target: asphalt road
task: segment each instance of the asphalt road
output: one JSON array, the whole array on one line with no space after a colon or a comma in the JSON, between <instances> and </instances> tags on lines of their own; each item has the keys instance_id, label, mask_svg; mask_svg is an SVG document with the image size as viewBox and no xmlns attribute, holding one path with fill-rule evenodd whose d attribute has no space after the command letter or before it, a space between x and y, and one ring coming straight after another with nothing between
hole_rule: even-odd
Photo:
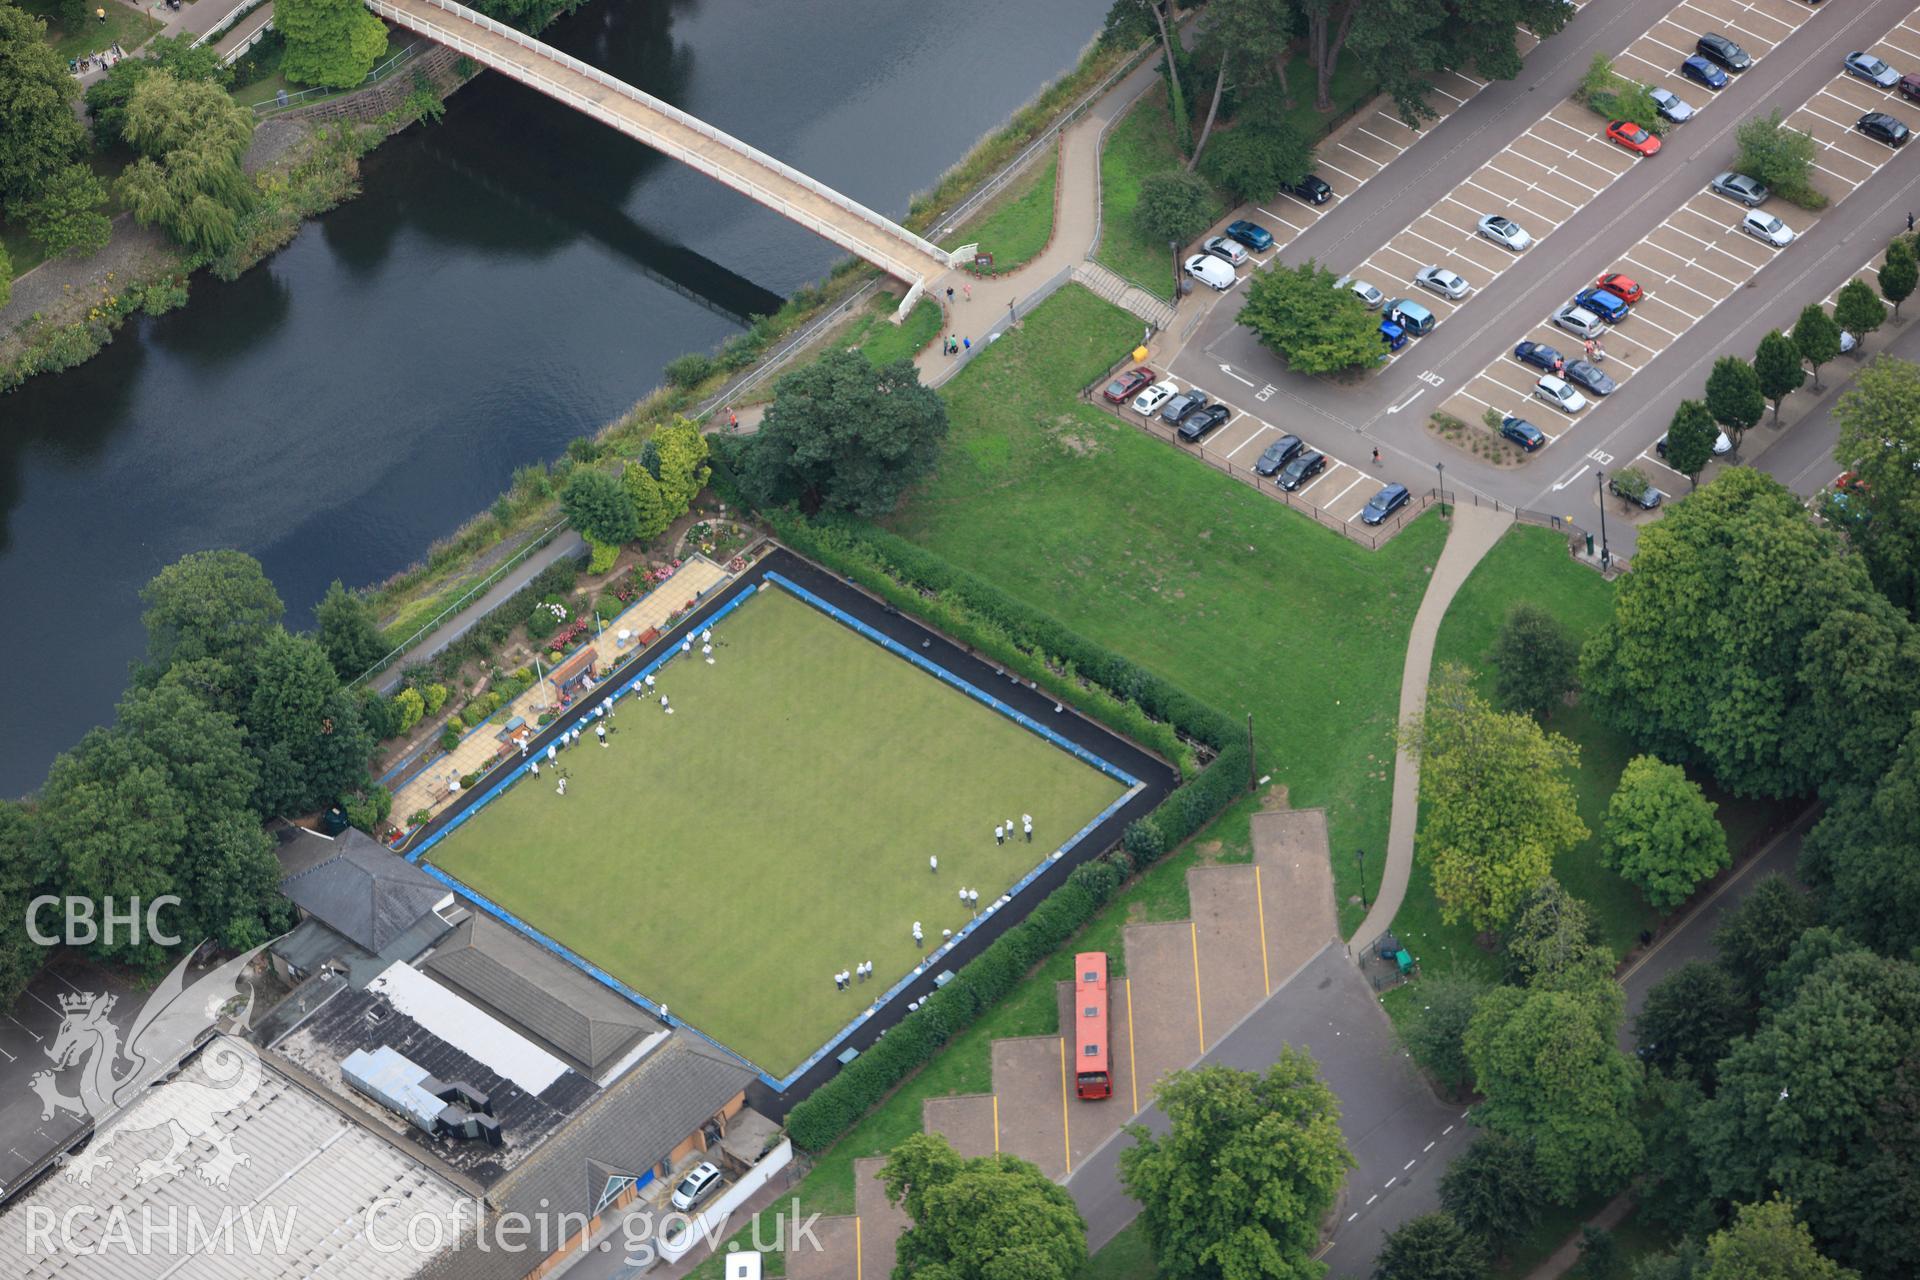
<instances>
[{"instance_id":1,"label":"asphalt road","mask_svg":"<svg viewBox=\"0 0 1920 1280\"><path fill-rule=\"evenodd\" d=\"M1264 417L1351 458L1381 448L1384 476L1423 489L1432 486L1434 462L1445 462L1448 482L1524 507L1570 515L1587 528L1597 524L1597 489L1583 484L1596 451L1625 465L1662 433L1680 399L1699 394L1712 359L1729 352L1749 355L1767 329L1789 327L1802 305L1823 298L1905 226L1906 211L1920 208L1920 171L1912 151L1900 153L1764 265L1746 287L1677 338L1612 399L1583 413L1554 445L1516 468L1496 468L1428 437L1423 411L1389 412L1427 385L1424 372L1459 386L1510 349L1513 341L1596 276L1613 268L1618 255L1730 165L1739 122L1774 109L1788 116L1832 81L1846 52L1867 46L1915 11L1910 0L1878 0L1853 7L1822 6L1754 68L1716 96L1711 111L1671 132L1666 149L1599 193L1409 354L1377 375L1350 386L1291 374L1234 321L1240 301L1232 292L1202 318L1172 365L1176 376L1207 386L1222 385L1221 364L1276 389L1261 409ZM1593 55L1625 49L1671 9L1662 0L1592 5L1530 55L1520 78L1483 89L1277 255L1289 264L1314 259L1337 271L1348 271L1525 131L1572 91ZM1819 446L1766 442L1764 426L1749 434L1746 455L1774 454L1781 466L1803 471L1821 456ZM1617 500L1608 506L1608 531L1617 550L1630 555L1633 528ZM1815 435L1820 423L1810 419L1789 430ZM1689 89L1697 106L1706 91Z\"/></svg>"}]
</instances>

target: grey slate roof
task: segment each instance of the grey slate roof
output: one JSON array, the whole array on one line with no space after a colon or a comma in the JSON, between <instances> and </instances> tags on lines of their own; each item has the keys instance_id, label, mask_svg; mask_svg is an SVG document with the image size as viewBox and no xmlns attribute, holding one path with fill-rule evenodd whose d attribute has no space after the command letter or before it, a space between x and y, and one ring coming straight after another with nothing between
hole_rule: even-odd
<instances>
[{"instance_id":1,"label":"grey slate roof","mask_svg":"<svg viewBox=\"0 0 1920 1280\"><path fill-rule=\"evenodd\" d=\"M440 982L540 1041L578 1070L595 1078L630 1051L640 1038L664 1028L649 1014L588 974L483 913L475 911L417 965Z\"/></svg>"},{"instance_id":2,"label":"grey slate roof","mask_svg":"<svg viewBox=\"0 0 1920 1280\"><path fill-rule=\"evenodd\" d=\"M334 839L303 830L281 846L282 892L305 912L319 919L367 951L379 953L451 894L444 885L360 832L351 829Z\"/></svg>"}]
</instances>

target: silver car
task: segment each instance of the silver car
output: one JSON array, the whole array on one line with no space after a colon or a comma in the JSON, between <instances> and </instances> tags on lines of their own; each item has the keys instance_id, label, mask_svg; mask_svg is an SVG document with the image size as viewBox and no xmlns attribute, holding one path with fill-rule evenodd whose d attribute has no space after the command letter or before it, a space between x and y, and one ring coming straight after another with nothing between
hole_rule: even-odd
<instances>
[{"instance_id":1,"label":"silver car","mask_svg":"<svg viewBox=\"0 0 1920 1280\"><path fill-rule=\"evenodd\" d=\"M1783 248L1794 240L1795 232L1777 217L1755 210L1746 214L1739 226L1743 232L1776 248Z\"/></svg>"},{"instance_id":2,"label":"silver car","mask_svg":"<svg viewBox=\"0 0 1920 1280\"><path fill-rule=\"evenodd\" d=\"M1414 283L1452 300L1464 298L1469 291L1468 283L1458 274L1435 265L1428 265L1414 275Z\"/></svg>"},{"instance_id":3,"label":"silver car","mask_svg":"<svg viewBox=\"0 0 1920 1280\"><path fill-rule=\"evenodd\" d=\"M1865 52L1857 51L1847 54L1844 60L1844 68L1847 73L1884 89L1892 89L1900 82L1900 74L1879 58Z\"/></svg>"},{"instance_id":4,"label":"silver car","mask_svg":"<svg viewBox=\"0 0 1920 1280\"><path fill-rule=\"evenodd\" d=\"M1569 304L1556 311L1551 318L1555 325L1584 339L1593 339L1604 334L1606 326L1596 314L1576 304Z\"/></svg>"},{"instance_id":5,"label":"silver car","mask_svg":"<svg viewBox=\"0 0 1920 1280\"><path fill-rule=\"evenodd\" d=\"M1693 107L1670 91L1663 88L1650 89L1650 96L1662 118L1673 123L1682 123L1692 118L1694 111Z\"/></svg>"},{"instance_id":6,"label":"silver car","mask_svg":"<svg viewBox=\"0 0 1920 1280\"><path fill-rule=\"evenodd\" d=\"M1216 236L1205 241L1202 246L1204 251L1220 258L1237 267L1243 265L1248 261L1249 255L1245 247L1230 238L1223 236Z\"/></svg>"},{"instance_id":7,"label":"silver car","mask_svg":"<svg viewBox=\"0 0 1920 1280\"><path fill-rule=\"evenodd\" d=\"M1756 178L1733 172L1725 172L1716 176L1709 184L1711 190L1752 208L1764 203L1770 194L1769 189Z\"/></svg>"},{"instance_id":8,"label":"silver car","mask_svg":"<svg viewBox=\"0 0 1920 1280\"><path fill-rule=\"evenodd\" d=\"M1568 414L1574 414L1585 408L1589 401L1567 381L1552 375L1545 375L1537 381L1534 393L1537 398Z\"/></svg>"},{"instance_id":9,"label":"silver car","mask_svg":"<svg viewBox=\"0 0 1920 1280\"><path fill-rule=\"evenodd\" d=\"M1357 280L1350 276L1343 276L1335 282L1335 287L1350 290L1363 304L1369 310L1378 310L1386 300L1383 292L1368 282Z\"/></svg>"},{"instance_id":10,"label":"silver car","mask_svg":"<svg viewBox=\"0 0 1920 1280\"><path fill-rule=\"evenodd\" d=\"M1477 227L1479 234L1504 248L1516 253L1526 250L1533 242L1532 237L1515 222L1503 215L1485 215L1478 220Z\"/></svg>"}]
</instances>

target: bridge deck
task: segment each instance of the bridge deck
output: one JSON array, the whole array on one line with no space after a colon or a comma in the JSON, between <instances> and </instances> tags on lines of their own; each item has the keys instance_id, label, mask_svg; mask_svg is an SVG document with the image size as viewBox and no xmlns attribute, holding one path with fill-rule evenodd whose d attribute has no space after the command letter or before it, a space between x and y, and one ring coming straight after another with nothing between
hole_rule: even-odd
<instances>
[{"instance_id":1,"label":"bridge deck","mask_svg":"<svg viewBox=\"0 0 1920 1280\"><path fill-rule=\"evenodd\" d=\"M911 285L918 281L930 286L950 267L948 255L930 242L734 138L554 48L450 0L366 0L372 12L449 47L577 109L755 199Z\"/></svg>"}]
</instances>

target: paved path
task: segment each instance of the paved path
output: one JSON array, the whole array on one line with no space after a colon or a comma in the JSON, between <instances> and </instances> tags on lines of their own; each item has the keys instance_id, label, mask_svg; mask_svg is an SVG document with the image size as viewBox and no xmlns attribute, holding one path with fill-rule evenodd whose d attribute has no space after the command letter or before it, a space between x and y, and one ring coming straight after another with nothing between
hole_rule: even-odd
<instances>
[{"instance_id":1,"label":"paved path","mask_svg":"<svg viewBox=\"0 0 1920 1280\"><path fill-rule=\"evenodd\" d=\"M1403 667L1398 723L1403 726L1424 709L1437 631L1454 596L1474 568L1512 523L1511 515L1485 507L1455 505L1452 514L1452 528L1413 623ZM1418 818L1419 767L1403 747L1396 747L1391 820L1384 871L1376 899L1351 940L1355 949L1362 951L1389 928L1403 900L1411 869Z\"/></svg>"}]
</instances>

